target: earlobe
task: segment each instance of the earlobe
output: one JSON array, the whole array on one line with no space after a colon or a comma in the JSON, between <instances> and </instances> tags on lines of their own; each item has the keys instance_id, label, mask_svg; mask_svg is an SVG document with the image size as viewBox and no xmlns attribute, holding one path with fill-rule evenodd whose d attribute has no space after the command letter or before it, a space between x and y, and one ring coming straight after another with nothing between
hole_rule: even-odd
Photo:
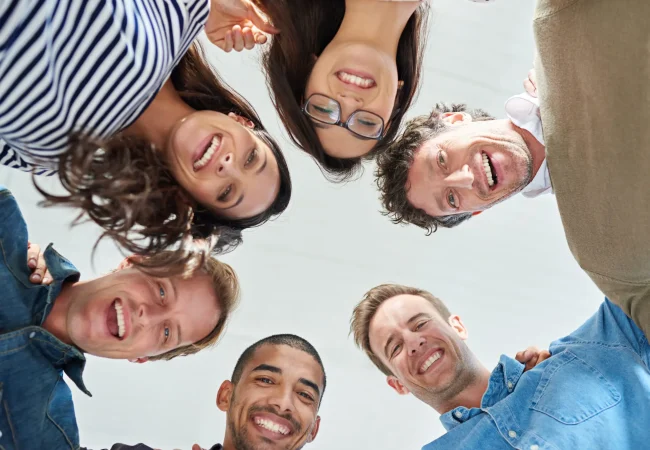
<instances>
[{"instance_id":1,"label":"earlobe","mask_svg":"<svg viewBox=\"0 0 650 450\"><path fill-rule=\"evenodd\" d=\"M230 406L230 403L234 386L232 382L226 379L221 385L218 391L216 401L217 406L222 412L227 412Z\"/></svg>"},{"instance_id":2,"label":"earlobe","mask_svg":"<svg viewBox=\"0 0 650 450\"><path fill-rule=\"evenodd\" d=\"M408 395L410 392L396 377L392 376L388 376L387 378L387 382L389 386L395 390L399 395Z\"/></svg>"}]
</instances>

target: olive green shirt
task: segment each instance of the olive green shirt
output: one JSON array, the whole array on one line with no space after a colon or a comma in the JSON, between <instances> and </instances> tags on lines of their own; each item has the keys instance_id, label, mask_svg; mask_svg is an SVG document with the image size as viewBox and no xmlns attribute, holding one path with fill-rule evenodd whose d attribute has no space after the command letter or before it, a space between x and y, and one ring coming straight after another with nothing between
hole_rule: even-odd
<instances>
[{"instance_id":1,"label":"olive green shirt","mask_svg":"<svg viewBox=\"0 0 650 450\"><path fill-rule=\"evenodd\" d=\"M618 304L650 337L650 0L538 0L534 20L534 27L538 56L535 64L549 171L569 246L577 261L609 299Z\"/></svg>"}]
</instances>

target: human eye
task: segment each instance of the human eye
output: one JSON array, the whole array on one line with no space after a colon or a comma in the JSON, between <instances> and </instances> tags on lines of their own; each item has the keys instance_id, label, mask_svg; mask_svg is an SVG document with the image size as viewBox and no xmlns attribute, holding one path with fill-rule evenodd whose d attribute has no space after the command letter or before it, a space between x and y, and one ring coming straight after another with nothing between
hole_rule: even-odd
<instances>
[{"instance_id":1,"label":"human eye","mask_svg":"<svg viewBox=\"0 0 650 450\"><path fill-rule=\"evenodd\" d=\"M220 202L226 202L228 199L230 192L231 194L232 189L232 185L228 185L221 193L218 198L217 200Z\"/></svg>"},{"instance_id":2,"label":"human eye","mask_svg":"<svg viewBox=\"0 0 650 450\"><path fill-rule=\"evenodd\" d=\"M396 356L399 351L400 347L401 349L401 344L397 344L393 349L390 356L392 358Z\"/></svg>"},{"instance_id":3,"label":"human eye","mask_svg":"<svg viewBox=\"0 0 650 450\"><path fill-rule=\"evenodd\" d=\"M454 209L458 209L458 202L454 193L452 192L454 191L449 191L447 195L447 200L450 207Z\"/></svg>"},{"instance_id":4,"label":"human eye","mask_svg":"<svg viewBox=\"0 0 650 450\"><path fill-rule=\"evenodd\" d=\"M250 153L245 163L245 167L246 167L253 163L257 158L258 153L257 149L253 149Z\"/></svg>"},{"instance_id":5,"label":"human eye","mask_svg":"<svg viewBox=\"0 0 650 450\"><path fill-rule=\"evenodd\" d=\"M427 322L428 321L424 321L419 323L418 323L415 328L416 331L420 330Z\"/></svg>"},{"instance_id":6,"label":"human eye","mask_svg":"<svg viewBox=\"0 0 650 450\"><path fill-rule=\"evenodd\" d=\"M358 119L358 123L362 124L362 125L370 127L374 127L378 125L379 124L371 120L365 119Z\"/></svg>"},{"instance_id":7,"label":"human eye","mask_svg":"<svg viewBox=\"0 0 650 450\"><path fill-rule=\"evenodd\" d=\"M171 330L170 327L165 326L163 330L164 339L164 343L167 343L171 334Z\"/></svg>"},{"instance_id":8,"label":"human eye","mask_svg":"<svg viewBox=\"0 0 650 450\"><path fill-rule=\"evenodd\" d=\"M300 392L299 395L308 400L312 402L315 401L313 396L310 394L306 392Z\"/></svg>"},{"instance_id":9,"label":"human eye","mask_svg":"<svg viewBox=\"0 0 650 450\"><path fill-rule=\"evenodd\" d=\"M328 114L330 114L334 112L333 110L329 108L316 105L313 105L313 107L316 111Z\"/></svg>"},{"instance_id":10,"label":"human eye","mask_svg":"<svg viewBox=\"0 0 650 450\"><path fill-rule=\"evenodd\" d=\"M166 292L162 284L158 284L159 290L159 294L163 304L165 303L166 293Z\"/></svg>"},{"instance_id":11,"label":"human eye","mask_svg":"<svg viewBox=\"0 0 650 450\"><path fill-rule=\"evenodd\" d=\"M446 167L447 159L445 152L441 151L439 151L437 155L438 162L440 166L444 168Z\"/></svg>"},{"instance_id":12,"label":"human eye","mask_svg":"<svg viewBox=\"0 0 650 450\"><path fill-rule=\"evenodd\" d=\"M260 381L261 383L268 384L273 384L273 382L270 378L264 377L261 377L257 378L257 381Z\"/></svg>"}]
</instances>

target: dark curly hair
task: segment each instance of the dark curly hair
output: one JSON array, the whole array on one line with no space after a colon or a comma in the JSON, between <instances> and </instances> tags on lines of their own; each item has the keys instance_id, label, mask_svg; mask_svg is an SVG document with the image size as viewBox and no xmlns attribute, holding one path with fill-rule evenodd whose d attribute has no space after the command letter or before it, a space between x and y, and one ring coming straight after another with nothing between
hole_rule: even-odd
<instances>
[{"instance_id":1,"label":"dark curly hair","mask_svg":"<svg viewBox=\"0 0 650 450\"><path fill-rule=\"evenodd\" d=\"M452 104L438 103L429 115L419 116L407 122L406 127L401 137L397 140L385 151L377 157L376 179L384 212L395 224L413 224L426 230L428 235L436 231L438 227L452 228L471 218L472 214L468 212L436 217L428 215L424 210L414 207L407 198L409 188L407 184L409 171L412 165L415 154L422 144L445 132L449 128L443 120L443 114L450 112L466 112L476 121L495 120L492 116L480 109L469 110L466 104Z\"/></svg>"},{"instance_id":2,"label":"dark curly hair","mask_svg":"<svg viewBox=\"0 0 650 450\"><path fill-rule=\"evenodd\" d=\"M230 251L242 242L241 231L247 228L259 226L285 210L289 204L292 188L288 166L278 145L265 130L258 115L250 104L227 85L209 65L200 46L195 42L171 73L171 81L181 97L189 106L197 110L212 110L226 114L233 112L251 120L255 127L252 132L269 146L277 161L280 174L280 186L278 195L268 209L253 217L235 220L220 217L198 204L190 205L186 202L191 198L174 179L161 155L148 141L119 133L107 139L98 139L78 133L70 136L69 145L65 153L60 154L58 176L68 194L61 196L50 194L39 187L34 176L34 185L47 199L40 204L45 206L62 205L79 208L81 212L74 223L88 217L104 230L96 245L103 238L108 237L117 242L122 249L146 257L152 256L163 250L176 249L165 253L165 258L142 258L142 269L165 266L180 267L199 257L192 265L201 265L204 257L212 252L216 254Z\"/></svg>"},{"instance_id":3,"label":"dark curly hair","mask_svg":"<svg viewBox=\"0 0 650 450\"><path fill-rule=\"evenodd\" d=\"M405 114L411 105L418 91L425 46L427 38L429 9L427 2L423 2L409 20L399 40L396 62L399 78L404 84L400 88L386 134L369 153L361 157L349 158L339 158L328 155L323 148L310 120L303 113L302 104L306 86L314 65L313 55L320 55L337 33L345 14L345 0L257 0L256 2L271 18L275 27L282 31L273 37L271 44L264 52L263 61L267 82L275 107L291 139L296 145L315 159L326 178L334 182L348 181L361 173L362 161L371 159L384 150L395 139Z\"/></svg>"}]
</instances>

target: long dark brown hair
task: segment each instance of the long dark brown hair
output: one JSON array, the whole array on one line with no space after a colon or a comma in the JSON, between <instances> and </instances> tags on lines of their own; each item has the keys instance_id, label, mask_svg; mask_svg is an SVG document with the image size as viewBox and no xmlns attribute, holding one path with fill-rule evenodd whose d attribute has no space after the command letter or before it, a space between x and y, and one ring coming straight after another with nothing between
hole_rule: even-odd
<instances>
[{"instance_id":1,"label":"long dark brown hair","mask_svg":"<svg viewBox=\"0 0 650 450\"><path fill-rule=\"evenodd\" d=\"M340 182L348 180L361 171L362 160L371 159L394 141L404 116L414 99L418 90L427 32L428 8L425 1L410 18L400 38L396 60L399 78L404 83L397 96L394 109L385 135L367 155L353 158L339 158L328 155L321 144L311 122L303 113L301 108L307 83L315 63L313 56L320 55L339 30L345 13L345 0L257 0L258 5L269 15L274 25L282 31L273 37L271 45L263 54L263 64L266 72L267 82L276 108L285 127L294 143L314 158L330 181Z\"/></svg>"},{"instance_id":2,"label":"long dark brown hair","mask_svg":"<svg viewBox=\"0 0 650 450\"><path fill-rule=\"evenodd\" d=\"M58 176L68 195L58 196L46 192L34 181L35 187L47 198L42 204L46 206L63 205L81 209L76 222L87 217L104 229L101 238L110 237L126 251L147 257L164 250L175 249L165 258L142 258L141 267L152 269L164 266L182 267L198 256L201 260L193 261L191 265L201 265L208 253L221 253L231 250L242 242L241 230L258 226L287 209L291 194L291 182L287 164L279 147L264 129L260 119L251 105L227 85L207 63L201 47L195 42L171 73L171 81L183 100L193 109L217 111L226 114L232 112L251 120L255 126L252 131L269 146L277 161L280 174L280 188L277 197L267 210L251 218L235 220L219 217L200 205L190 205L191 198L174 179L161 154L149 142L120 133L103 140L80 134L70 135L70 144L65 153L60 156Z\"/></svg>"}]
</instances>

